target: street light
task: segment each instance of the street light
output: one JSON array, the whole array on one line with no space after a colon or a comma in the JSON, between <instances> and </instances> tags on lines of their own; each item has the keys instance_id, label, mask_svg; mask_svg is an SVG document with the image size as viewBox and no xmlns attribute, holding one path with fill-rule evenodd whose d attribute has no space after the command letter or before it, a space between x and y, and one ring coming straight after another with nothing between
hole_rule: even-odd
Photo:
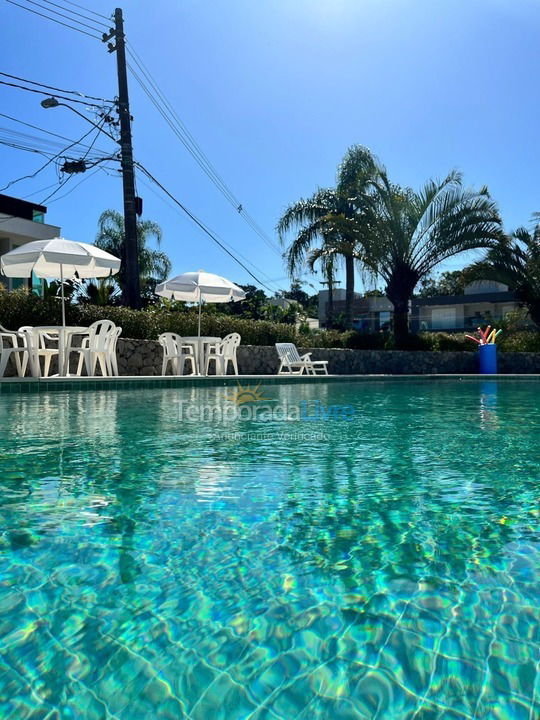
<instances>
[{"instance_id":1,"label":"street light","mask_svg":"<svg viewBox=\"0 0 540 720\"><path fill-rule=\"evenodd\" d=\"M61 106L67 108L89 123L101 132L118 144L120 144L118 140L111 134L76 109L66 103L60 102L53 95L41 101L41 106L45 109L55 108Z\"/></svg>"}]
</instances>

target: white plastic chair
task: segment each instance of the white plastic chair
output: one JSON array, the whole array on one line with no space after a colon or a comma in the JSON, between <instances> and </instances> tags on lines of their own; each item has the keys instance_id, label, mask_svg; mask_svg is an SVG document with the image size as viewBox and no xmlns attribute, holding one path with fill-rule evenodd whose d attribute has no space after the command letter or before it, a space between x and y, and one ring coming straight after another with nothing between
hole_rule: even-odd
<instances>
[{"instance_id":1,"label":"white plastic chair","mask_svg":"<svg viewBox=\"0 0 540 720\"><path fill-rule=\"evenodd\" d=\"M311 353L307 353L301 356L300 355L294 343L274 343L280 360L280 366L278 370L278 374L300 375L305 373L309 375L323 374L328 375L327 365L328 361L311 359Z\"/></svg>"},{"instance_id":2,"label":"white plastic chair","mask_svg":"<svg viewBox=\"0 0 540 720\"><path fill-rule=\"evenodd\" d=\"M19 332L24 336L31 365L34 368L32 373L42 377L48 377L52 358L59 355L59 351L58 347L47 347L46 340L58 342L58 339L44 332L36 330L31 326L24 326L19 328ZM44 363L43 372L41 372L41 366L40 361L43 357Z\"/></svg>"},{"instance_id":3,"label":"white plastic chair","mask_svg":"<svg viewBox=\"0 0 540 720\"><path fill-rule=\"evenodd\" d=\"M116 332L116 326L111 320L101 320L92 324L88 329L88 336L84 338L81 347L77 348L70 348L70 352L75 352L79 354L79 360L76 375L80 376L82 372L83 361L88 376L95 376L98 361L102 376L108 376L108 360L110 352L111 342L111 336ZM69 367L69 356L67 360Z\"/></svg>"},{"instance_id":4,"label":"white plastic chair","mask_svg":"<svg viewBox=\"0 0 540 720\"><path fill-rule=\"evenodd\" d=\"M213 351L208 354L206 358L206 366L205 371L208 376L209 365L213 359L215 363L216 375L226 375L229 362L233 365L234 374L238 376L238 367L236 355L236 351L241 342L241 336L237 333L231 333L224 338L221 342L217 344Z\"/></svg>"},{"instance_id":5,"label":"white plastic chair","mask_svg":"<svg viewBox=\"0 0 540 720\"><path fill-rule=\"evenodd\" d=\"M184 375L184 370L185 362L189 361L191 365L192 376L196 373L196 365L194 349L191 345L182 343L182 337L174 333L164 333L159 336L158 340L163 349L162 376L166 375L168 363L170 362L172 367L172 373L175 375Z\"/></svg>"},{"instance_id":6,"label":"white plastic chair","mask_svg":"<svg viewBox=\"0 0 540 720\"><path fill-rule=\"evenodd\" d=\"M17 373L19 377L24 377L29 357L27 348L26 337L19 333L7 330L0 325L0 377L3 377L10 357L14 357ZM11 346L4 347L4 341L11 342ZM18 344L21 339L21 345Z\"/></svg>"},{"instance_id":7,"label":"white plastic chair","mask_svg":"<svg viewBox=\"0 0 540 720\"><path fill-rule=\"evenodd\" d=\"M116 348L118 339L123 329L118 325L109 335L108 341L107 352L108 373L112 376L119 376Z\"/></svg>"}]
</instances>

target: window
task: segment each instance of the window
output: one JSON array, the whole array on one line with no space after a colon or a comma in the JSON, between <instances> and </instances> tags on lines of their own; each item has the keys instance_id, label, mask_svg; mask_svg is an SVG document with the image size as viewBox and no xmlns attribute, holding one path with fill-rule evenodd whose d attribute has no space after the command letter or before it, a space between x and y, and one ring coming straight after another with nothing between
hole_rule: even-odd
<instances>
[{"instance_id":1,"label":"window","mask_svg":"<svg viewBox=\"0 0 540 720\"><path fill-rule=\"evenodd\" d=\"M32 218L34 222L43 223L44 223L44 213L41 211L33 209L33 216Z\"/></svg>"},{"instance_id":2,"label":"window","mask_svg":"<svg viewBox=\"0 0 540 720\"><path fill-rule=\"evenodd\" d=\"M432 329L452 329L456 328L456 307L447 307L443 308L432 308Z\"/></svg>"}]
</instances>

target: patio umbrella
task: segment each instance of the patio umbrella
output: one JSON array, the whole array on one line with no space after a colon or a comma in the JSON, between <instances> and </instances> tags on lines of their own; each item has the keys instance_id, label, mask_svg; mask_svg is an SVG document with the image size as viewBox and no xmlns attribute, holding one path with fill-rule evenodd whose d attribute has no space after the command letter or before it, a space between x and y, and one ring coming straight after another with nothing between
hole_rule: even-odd
<instances>
[{"instance_id":1,"label":"patio umbrella","mask_svg":"<svg viewBox=\"0 0 540 720\"><path fill-rule=\"evenodd\" d=\"M201 334L201 312L202 302L219 303L239 301L245 299L245 292L239 287L225 278L200 270L196 272L187 272L158 284L155 291L157 295L170 299L182 300L189 302L198 302L199 307L198 320L198 338Z\"/></svg>"},{"instance_id":2,"label":"patio umbrella","mask_svg":"<svg viewBox=\"0 0 540 720\"><path fill-rule=\"evenodd\" d=\"M90 244L72 241L62 238L56 238L26 243L1 256L0 261L2 273L8 277L31 277L32 271L37 277L60 279L61 285L62 309L62 326L65 327L65 310L64 279L78 275L79 279L90 278L106 277L117 273L120 267L120 260L114 256Z\"/></svg>"}]
</instances>

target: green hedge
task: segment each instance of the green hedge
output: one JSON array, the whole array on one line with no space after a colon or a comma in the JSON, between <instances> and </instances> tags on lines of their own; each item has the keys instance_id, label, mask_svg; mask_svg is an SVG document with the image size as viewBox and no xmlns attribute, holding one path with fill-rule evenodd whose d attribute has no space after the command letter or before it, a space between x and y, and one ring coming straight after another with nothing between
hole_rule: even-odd
<instances>
[{"instance_id":1,"label":"green hedge","mask_svg":"<svg viewBox=\"0 0 540 720\"><path fill-rule=\"evenodd\" d=\"M262 345L272 345L276 342L293 342L302 347L350 348L371 350L394 349L393 335L383 333L368 334L351 331L323 330L300 332L292 325L263 320L256 320L214 312L207 314L202 312L202 334L222 337L231 332L240 332L243 344ZM155 339L163 332L175 332L181 335L197 335L197 311L179 312L155 307L139 312L123 307L68 304L66 311L68 324L87 326L99 319L109 318L123 329L123 337L139 339ZM9 292L0 289L0 325L10 329L16 329L24 325L61 324L61 306L59 298L43 299L24 290ZM453 334L441 332L411 335L405 349L416 350L459 351L473 350L477 347L461 333ZM499 346L502 351L525 351L540 352L540 333L521 330L502 334Z\"/></svg>"}]
</instances>

